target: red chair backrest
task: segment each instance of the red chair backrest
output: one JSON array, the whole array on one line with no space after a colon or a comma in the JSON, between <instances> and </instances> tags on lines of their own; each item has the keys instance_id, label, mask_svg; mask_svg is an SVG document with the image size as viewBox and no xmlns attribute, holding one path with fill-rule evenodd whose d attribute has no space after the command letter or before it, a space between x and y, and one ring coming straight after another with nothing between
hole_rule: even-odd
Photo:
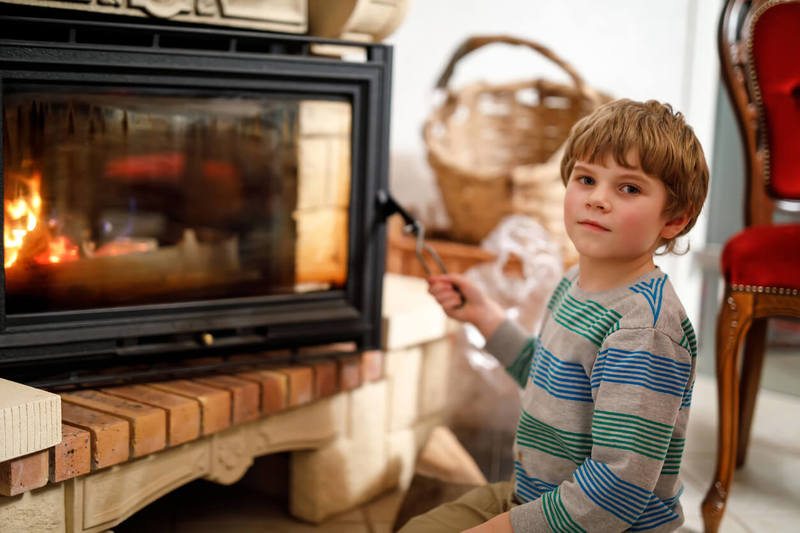
<instances>
[{"instance_id":1,"label":"red chair backrest","mask_svg":"<svg viewBox=\"0 0 800 533\"><path fill-rule=\"evenodd\" d=\"M800 200L800 0L777 2L773 0L728 0L720 20L719 47L722 75L732 100L745 147L747 173L745 219L747 225L772 223L772 203L769 197L791 200Z\"/></svg>"},{"instance_id":2,"label":"red chair backrest","mask_svg":"<svg viewBox=\"0 0 800 533\"><path fill-rule=\"evenodd\" d=\"M772 4L760 14L756 12L751 34L752 46L751 58L760 95L769 152L769 159L766 177L772 194L777 198L800 200L800 2Z\"/></svg>"}]
</instances>

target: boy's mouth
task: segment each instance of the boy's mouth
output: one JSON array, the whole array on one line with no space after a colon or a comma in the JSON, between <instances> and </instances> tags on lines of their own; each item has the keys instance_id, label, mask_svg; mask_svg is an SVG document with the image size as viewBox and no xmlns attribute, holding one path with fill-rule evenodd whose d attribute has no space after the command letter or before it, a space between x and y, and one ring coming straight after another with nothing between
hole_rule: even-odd
<instances>
[{"instance_id":1,"label":"boy's mouth","mask_svg":"<svg viewBox=\"0 0 800 533\"><path fill-rule=\"evenodd\" d=\"M608 232L612 230L594 221L587 219L582 220L578 220L578 224L584 227L597 231Z\"/></svg>"}]
</instances>

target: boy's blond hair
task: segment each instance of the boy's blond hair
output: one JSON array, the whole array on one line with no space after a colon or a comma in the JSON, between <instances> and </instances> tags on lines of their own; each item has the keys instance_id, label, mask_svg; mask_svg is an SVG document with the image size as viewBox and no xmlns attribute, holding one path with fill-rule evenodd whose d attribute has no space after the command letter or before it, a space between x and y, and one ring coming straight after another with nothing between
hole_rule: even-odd
<instances>
[{"instance_id":1,"label":"boy's blond hair","mask_svg":"<svg viewBox=\"0 0 800 533\"><path fill-rule=\"evenodd\" d=\"M624 157L633 149L639 154L641 170L648 175L659 178L665 185L667 196L664 212L670 219L686 212L690 217L689 222L675 238L662 240L659 246L666 246L664 253L674 252L677 237L686 234L694 225L704 202L708 189L709 173L702 148L691 127L687 125L681 113L673 111L672 106L653 100L642 102L621 99L603 105L574 125L566 142L565 152L561 162L561 177L566 185L577 159L591 163L604 160L610 153L618 165L628 168L634 168Z\"/></svg>"}]
</instances>

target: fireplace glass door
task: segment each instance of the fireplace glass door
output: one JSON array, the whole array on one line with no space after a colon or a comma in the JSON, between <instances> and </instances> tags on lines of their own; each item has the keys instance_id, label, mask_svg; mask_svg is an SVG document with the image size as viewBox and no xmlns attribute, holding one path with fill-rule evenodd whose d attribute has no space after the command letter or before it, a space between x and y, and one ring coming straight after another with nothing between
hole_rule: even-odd
<instances>
[{"instance_id":1,"label":"fireplace glass door","mask_svg":"<svg viewBox=\"0 0 800 533\"><path fill-rule=\"evenodd\" d=\"M350 201L351 107L347 101L305 99L295 96L158 89L136 91L129 89L8 85L3 88L3 148L5 311L9 315L203 301L342 289L348 278L348 210Z\"/></svg>"}]
</instances>

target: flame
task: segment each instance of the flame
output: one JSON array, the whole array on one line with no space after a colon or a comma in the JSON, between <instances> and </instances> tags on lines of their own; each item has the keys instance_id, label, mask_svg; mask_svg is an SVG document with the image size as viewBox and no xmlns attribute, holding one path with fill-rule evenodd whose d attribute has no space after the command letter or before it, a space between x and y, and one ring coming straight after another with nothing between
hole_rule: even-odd
<instances>
[{"instance_id":1,"label":"flame","mask_svg":"<svg viewBox=\"0 0 800 533\"><path fill-rule=\"evenodd\" d=\"M40 264L46 264L73 261L78 259L78 247L71 242L71 241L62 235L50 241L48 251L34 257L34 261Z\"/></svg>"},{"instance_id":2,"label":"flame","mask_svg":"<svg viewBox=\"0 0 800 533\"><path fill-rule=\"evenodd\" d=\"M26 235L35 229L39 221L42 203L40 193L41 175L39 171L34 171L31 178L26 179L22 178L18 180L21 186L18 188L19 196L13 200L5 199L4 227L5 268L12 266L16 261Z\"/></svg>"},{"instance_id":3,"label":"flame","mask_svg":"<svg viewBox=\"0 0 800 533\"><path fill-rule=\"evenodd\" d=\"M5 200L4 228L5 268L11 267L18 259L26 237L31 232L36 229L41 217L42 201L40 193L41 181L41 172L33 171L30 178L17 178L15 191L17 194L15 198ZM47 248L33 257L33 261L39 264L49 264L77 260L79 256L78 249L67 237L61 236L51 239L47 230Z\"/></svg>"}]
</instances>

